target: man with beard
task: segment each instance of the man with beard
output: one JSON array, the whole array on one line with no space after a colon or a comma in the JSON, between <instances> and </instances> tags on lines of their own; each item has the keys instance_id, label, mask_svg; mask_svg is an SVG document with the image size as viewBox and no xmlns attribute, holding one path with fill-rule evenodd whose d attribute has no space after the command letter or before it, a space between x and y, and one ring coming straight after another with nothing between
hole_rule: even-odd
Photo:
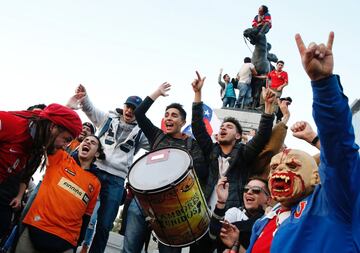
<instances>
[{"instance_id":1,"label":"man with beard","mask_svg":"<svg viewBox=\"0 0 360 253\"><path fill-rule=\"evenodd\" d=\"M140 129L135 119L134 110L143 100L137 96L132 96L128 97L124 104L123 109L117 109L108 113L103 112L95 107L90 101L85 88L82 84L76 88L75 94L69 101L68 106L75 108L79 108L79 103L81 108L91 121L98 129L98 136L103 147L107 159L95 162L98 167L95 172L101 183L100 204L98 211L97 225L94 238L90 248L90 253L100 253L104 252L109 236L109 233L113 226L113 222L117 215L119 208L123 201L124 191L124 184L125 178L132 163L134 156L140 148L148 149L148 143L146 138Z\"/></svg>"},{"instance_id":2,"label":"man with beard","mask_svg":"<svg viewBox=\"0 0 360 253\"><path fill-rule=\"evenodd\" d=\"M31 177L39 166L43 157L53 153L58 149L65 148L72 139L79 135L81 128L81 121L77 113L68 108L58 104L51 104L43 110L0 112L0 239L9 227L13 210L10 204L15 205L12 201L17 195L19 191L19 186L22 185L26 188L25 184L28 184ZM24 183L20 185L19 180Z\"/></svg>"},{"instance_id":3,"label":"man with beard","mask_svg":"<svg viewBox=\"0 0 360 253\"><path fill-rule=\"evenodd\" d=\"M354 131L351 121L352 117L347 98L343 93L339 77L333 74L333 62L332 47L335 33L331 32L328 40L327 45L312 43L306 48L299 34L295 37L302 61L303 67L310 78L313 92L313 116L318 129L318 136L312 140L313 145L317 145L321 140L319 175L314 159L305 152L297 150L285 150L272 158L269 179L269 186L272 197L280 203L280 208L259 220L254 227L248 252L354 252L360 252L360 218L359 214L360 202L360 189L357 182L360 177L360 169L359 148L355 141ZM317 184L320 175L321 184Z\"/></svg>"},{"instance_id":4,"label":"man with beard","mask_svg":"<svg viewBox=\"0 0 360 253\"><path fill-rule=\"evenodd\" d=\"M225 204L226 210L232 207L238 207L242 205L242 190L251 172L248 164L251 163L262 150L269 139L271 134L274 117L270 112L271 104L274 98L274 94L268 89L264 91L265 99L265 112L261 117L259 129L258 133L246 144L239 143L241 142L242 129L240 124L235 118L229 117L224 119L217 136L217 143L213 143L211 137L207 132L203 120L203 113L201 97L201 91L205 78L201 78L197 71L197 77L192 84L195 95L193 106L192 123L192 131L205 157L209 164L209 173L204 191L205 198L213 211L215 207L217 200L215 188L220 177L226 176L229 183L229 196Z\"/></svg>"},{"instance_id":5,"label":"man with beard","mask_svg":"<svg viewBox=\"0 0 360 253\"><path fill-rule=\"evenodd\" d=\"M242 205L242 190L251 172L249 165L262 150L270 138L274 119L274 115L270 114L270 110L271 104L275 96L269 89L263 93L265 96L265 112L261 117L259 130L253 139L246 144L241 143L242 128L239 122L235 118L229 117L224 119L222 123L216 139L218 143L213 143L211 137L206 130L205 124L203 121L203 104L201 100L201 92L205 77L201 78L199 73L196 72L198 78L193 81L192 86L195 95L192 112L192 131L201 149L206 161L209 165L206 184L203 188L204 195L208 205L213 211L217 202L216 187L219 178L226 176L229 184L229 195L224 205L225 211L232 207L238 207ZM202 241L209 241L202 246L207 248L205 252L210 251L212 247L210 238L203 237Z\"/></svg>"},{"instance_id":6,"label":"man with beard","mask_svg":"<svg viewBox=\"0 0 360 253\"><path fill-rule=\"evenodd\" d=\"M51 252L72 252L79 240L81 228L85 228L90 219L93 210L100 190L100 183L96 176L88 171L96 169L94 162L97 158L101 159L105 158L100 141L97 137L92 135L85 138L79 146L78 150L71 156L63 150L58 150L53 154L48 156L48 163L45 176L35 199L23 221L26 227L21 235L15 252L20 253Z\"/></svg>"}]
</instances>

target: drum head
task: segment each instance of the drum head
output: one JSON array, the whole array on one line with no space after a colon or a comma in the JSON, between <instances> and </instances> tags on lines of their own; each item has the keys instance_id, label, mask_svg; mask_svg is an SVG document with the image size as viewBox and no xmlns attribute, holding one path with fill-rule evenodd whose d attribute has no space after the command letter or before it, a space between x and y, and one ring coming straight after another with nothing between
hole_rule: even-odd
<instances>
[{"instance_id":1,"label":"drum head","mask_svg":"<svg viewBox=\"0 0 360 253\"><path fill-rule=\"evenodd\" d=\"M130 185L135 189L143 191L149 191L158 189L169 185L174 182L182 176L189 168L192 162L191 158L187 152L183 150L175 148L167 148L151 152L145 155L140 158L135 162L130 170L128 178Z\"/></svg>"}]
</instances>

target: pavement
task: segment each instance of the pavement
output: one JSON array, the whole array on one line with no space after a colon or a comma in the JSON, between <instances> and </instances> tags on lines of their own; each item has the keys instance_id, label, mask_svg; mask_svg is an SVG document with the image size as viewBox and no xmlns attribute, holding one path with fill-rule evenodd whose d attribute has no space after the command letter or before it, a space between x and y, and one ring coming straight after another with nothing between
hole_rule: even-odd
<instances>
[{"instance_id":1,"label":"pavement","mask_svg":"<svg viewBox=\"0 0 360 253\"><path fill-rule=\"evenodd\" d=\"M110 233L109 238L106 249L105 248L105 253L122 253L123 241L123 236L117 233L111 232ZM157 243L153 240L151 239L148 249L148 253L159 253L157 246ZM182 253L188 253L189 251L189 247L187 247L182 249ZM77 251L77 253L79 253L81 248L80 246ZM145 253L144 249L141 253Z\"/></svg>"}]
</instances>

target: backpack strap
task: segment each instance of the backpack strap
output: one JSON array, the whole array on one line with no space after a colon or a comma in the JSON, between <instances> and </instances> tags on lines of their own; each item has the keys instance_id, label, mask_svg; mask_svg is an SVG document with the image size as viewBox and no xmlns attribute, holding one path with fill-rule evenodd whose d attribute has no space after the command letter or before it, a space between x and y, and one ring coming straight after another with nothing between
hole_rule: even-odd
<instances>
[{"instance_id":1,"label":"backpack strap","mask_svg":"<svg viewBox=\"0 0 360 253\"><path fill-rule=\"evenodd\" d=\"M135 138L134 150L134 154L136 154L139 150L140 149L139 144L142 133L142 130L140 129L137 134Z\"/></svg>"},{"instance_id":2,"label":"backpack strap","mask_svg":"<svg viewBox=\"0 0 360 253\"><path fill-rule=\"evenodd\" d=\"M193 139L190 135L186 140L186 149L189 153L192 147Z\"/></svg>"},{"instance_id":3,"label":"backpack strap","mask_svg":"<svg viewBox=\"0 0 360 253\"><path fill-rule=\"evenodd\" d=\"M151 145L151 150L153 150L157 148L159 144L163 141L166 136L164 133L160 133L156 138L152 146Z\"/></svg>"},{"instance_id":4,"label":"backpack strap","mask_svg":"<svg viewBox=\"0 0 360 253\"><path fill-rule=\"evenodd\" d=\"M110 123L111 123L113 119L110 117L109 117L100 131L98 135L98 138L102 137L107 131L109 129Z\"/></svg>"}]
</instances>

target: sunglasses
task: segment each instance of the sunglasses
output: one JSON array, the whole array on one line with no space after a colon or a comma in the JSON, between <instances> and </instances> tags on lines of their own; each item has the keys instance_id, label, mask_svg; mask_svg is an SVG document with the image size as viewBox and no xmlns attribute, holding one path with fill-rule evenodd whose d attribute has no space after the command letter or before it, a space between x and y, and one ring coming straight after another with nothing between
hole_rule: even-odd
<instances>
[{"instance_id":1,"label":"sunglasses","mask_svg":"<svg viewBox=\"0 0 360 253\"><path fill-rule=\"evenodd\" d=\"M248 186L248 185L244 187L244 193L248 193L250 191L254 194L258 195L259 194L262 192L264 192L265 195L269 196L269 193L262 188L258 186Z\"/></svg>"}]
</instances>

